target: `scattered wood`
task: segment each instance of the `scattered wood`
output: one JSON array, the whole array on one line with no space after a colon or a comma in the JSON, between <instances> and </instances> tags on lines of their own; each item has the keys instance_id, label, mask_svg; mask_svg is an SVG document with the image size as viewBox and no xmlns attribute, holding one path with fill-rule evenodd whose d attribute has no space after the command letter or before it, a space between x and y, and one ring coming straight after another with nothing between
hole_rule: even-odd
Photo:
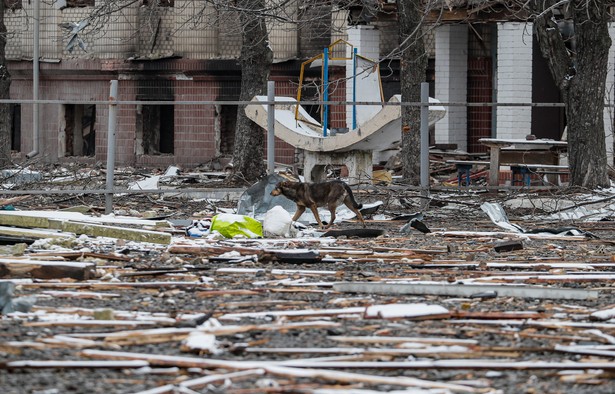
<instances>
[{"instance_id":1,"label":"scattered wood","mask_svg":"<svg viewBox=\"0 0 615 394\"><path fill-rule=\"evenodd\" d=\"M472 388L461 385L433 382L414 378L368 375L319 369L315 369L307 364L303 367L297 368L288 368L289 364L297 364L309 360L291 361L280 361L276 362L268 361L228 361L200 358L169 356L123 352L85 350L81 353L87 357L102 359L127 360L142 360L154 365L173 365L182 367L221 368L233 370L265 369L269 373L282 376L295 377L318 378L341 382L358 382L384 384L395 384L410 387L418 387L443 388L461 392L479 392Z\"/></svg>"},{"instance_id":2,"label":"scattered wood","mask_svg":"<svg viewBox=\"0 0 615 394\"><path fill-rule=\"evenodd\" d=\"M161 328L159 329L132 331L118 331L107 334L103 334L105 342L121 345L150 344L184 340L195 328ZM322 321L312 321L310 322L271 324L209 327L207 328L199 327L200 332L220 336L231 335L253 331L279 331L339 327L338 323ZM86 334L97 337L97 334Z\"/></svg>"},{"instance_id":3,"label":"scattered wood","mask_svg":"<svg viewBox=\"0 0 615 394\"><path fill-rule=\"evenodd\" d=\"M494 392L502 389L502 380L478 377L480 370L527 379L538 370L561 381L569 392L575 383L607 386L615 370L615 316L613 300L614 258L606 233L597 242L583 237L562 237L475 231L449 232L444 220L425 221L435 231L427 235L371 238L182 239L180 228L153 232L165 234L155 246L146 235L155 224L108 219L78 221L65 216L14 214L4 221L46 227L9 229L39 235L35 238L72 237L76 234L104 234L116 239L88 240L81 250L55 250L52 245L73 243L51 240L48 249L33 253L29 248L6 248L8 258L0 258L0 274L5 270L19 296L37 296L40 303L27 312L11 313L0 319L4 327L0 349L5 357L0 368L24 370L42 368L124 368L131 377L108 378L105 382L159 386L140 393L158 394L212 390L245 393L335 389L374 389L375 385L399 386L436 392ZM89 268L89 276L31 274L30 266ZM474 220L469 212L468 229L492 228L490 220ZM434 381L403 377L402 369L434 377ZM584 229L611 231L613 225L584 222ZM55 355L48 360L28 360L32 353ZM277 387L256 387L255 380L271 380ZM144 241L143 245L126 244L122 239ZM397 222L390 234L399 233L402 222ZM98 249L88 247L99 241L106 246ZM476 211L478 204L459 202ZM151 380L150 374L170 375ZM381 220L377 223L384 228L390 221ZM164 244L173 232L172 244ZM146 349L147 354L129 351Z\"/></svg>"},{"instance_id":4,"label":"scattered wood","mask_svg":"<svg viewBox=\"0 0 615 394\"><path fill-rule=\"evenodd\" d=\"M228 373L222 374L216 374L194 379L186 380L180 383L179 386L181 388L199 389L204 387L205 385L221 381L246 379L264 375L266 373L265 369L258 368L256 369L250 369L242 371Z\"/></svg>"}]
</instances>

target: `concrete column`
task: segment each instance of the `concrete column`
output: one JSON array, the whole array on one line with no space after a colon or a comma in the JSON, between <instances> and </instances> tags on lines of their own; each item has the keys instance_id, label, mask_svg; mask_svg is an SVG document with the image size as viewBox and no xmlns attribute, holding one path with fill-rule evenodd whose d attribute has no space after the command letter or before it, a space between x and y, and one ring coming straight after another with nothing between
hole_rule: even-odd
<instances>
[{"instance_id":1,"label":"concrete column","mask_svg":"<svg viewBox=\"0 0 615 394\"><path fill-rule=\"evenodd\" d=\"M435 59L435 97L442 102L467 102L467 59L468 27L464 25L447 25L438 27L435 32L435 48L436 54ZM446 116L435 124L435 139L437 143L452 143L457 144L459 149L467 150L467 109L463 106L448 106Z\"/></svg>"},{"instance_id":2,"label":"concrete column","mask_svg":"<svg viewBox=\"0 0 615 394\"><path fill-rule=\"evenodd\" d=\"M356 48L359 55L366 58L378 62L380 54L380 32L374 26L368 25L358 25L354 26L349 26L347 30L347 41ZM380 86L365 83L365 79L360 82L364 90L368 89L372 92L357 92L356 101L380 101ZM346 101L353 101L353 63L351 59L346 62ZM370 118L382 108L366 108L364 107L357 110L362 112L362 116L358 117L357 121L360 125L363 121ZM351 131L353 122L352 113L352 106L348 105L346 109L346 122L347 126ZM352 49L347 45L346 54L346 58L352 58ZM363 76L358 76L358 78L366 78L367 74Z\"/></svg>"},{"instance_id":3,"label":"concrete column","mask_svg":"<svg viewBox=\"0 0 615 394\"><path fill-rule=\"evenodd\" d=\"M497 89L497 103L532 103L532 23L506 22L497 24L497 73L496 77ZM531 133L531 107L514 107L498 106L496 114L496 138L522 138Z\"/></svg>"}]
</instances>

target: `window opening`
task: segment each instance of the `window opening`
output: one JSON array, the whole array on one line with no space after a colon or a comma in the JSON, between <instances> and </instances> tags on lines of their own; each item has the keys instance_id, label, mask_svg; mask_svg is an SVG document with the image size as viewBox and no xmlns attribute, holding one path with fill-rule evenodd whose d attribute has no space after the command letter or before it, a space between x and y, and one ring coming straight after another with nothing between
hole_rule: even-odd
<instances>
[{"instance_id":1,"label":"window opening","mask_svg":"<svg viewBox=\"0 0 615 394\"><path fill-rule=\"evenodd\" d=\"M11 134L11 151L21 152L21 104L11 104L12 115Z\"/></svg>"},{"instance_id":2,"label":"window opening","mask_svg":"<svg viewBox=\"0 0 615 394\"><path fill-rule=\"evenodd\" d=\"M155 105L141 104L137 111L137 137L141 139L141 149L139 153L149 155L166 154L170 154L174 153L174 105Z\"/></svg>"},{"instance_id":3,"label":"window opening","mask_svg":"<svg viewBox=\"0 0 615 394\"><path fill-rule=\"evenodd\" d=\"M90 6L94 6L95 4L95 0L66 0L66 7L69 8L85 7Z\"/></svg>"},{"instance_id":4,"label":"window opening","mask_svg":"<svg viewBox=\"0 0 615 394\"><path fill-rule=\"evenodd\" d=\"M155 3L156 6L163 7L174 7L174 0L143 0L143 5L150 5L150 3Z\"/></svg>"},{"instance_id":5,"label":"window opening","mask_svg":"<svg viewBox=\"0 0 615 394\"><path fill-rule=\"evenodd\" d=\"M64 107L64 156L95 156L95 132L96 110L95 105L67 104Z\"/></svg>"}]
</instances>

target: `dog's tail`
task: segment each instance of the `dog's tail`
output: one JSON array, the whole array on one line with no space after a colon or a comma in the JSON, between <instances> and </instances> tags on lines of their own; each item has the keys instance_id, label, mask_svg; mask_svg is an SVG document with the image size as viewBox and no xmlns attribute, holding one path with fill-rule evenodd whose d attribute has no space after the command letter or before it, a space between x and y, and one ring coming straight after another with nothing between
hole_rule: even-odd
<instances>
[{"instance_id":1,"label":"dog's tail","mask_svg":"<svg viewBox=\"0 0 615 394\"><path fill-rule=\"evenodd\" d=\"M356 209L360 209L364 206L361 204L357 203L354 197L354 195L351 189L346 183L342 183L353 205Z\"/></svg>"}]
</instances>

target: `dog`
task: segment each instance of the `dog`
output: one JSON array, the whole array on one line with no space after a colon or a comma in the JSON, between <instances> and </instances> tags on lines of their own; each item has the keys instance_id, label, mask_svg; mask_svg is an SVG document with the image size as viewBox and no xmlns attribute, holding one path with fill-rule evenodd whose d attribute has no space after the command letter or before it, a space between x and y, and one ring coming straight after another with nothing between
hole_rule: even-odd
<instances>
[{"instance_id":1,"label":"dog","mask_svg":"<svg viewBox=\"0 0 615 394\"><path fill-rule=\"evenodd\" d=\"M297 211L292 219L294 222L303 214L306 208L310 208L318 223L321 228L327 228L332 225L336 217L335 213L338 206L343 203L356 214L364 228L366 224L360 211L362 204L357 203L349 186L343 181L336 180L327 182L311 183L284 181L278 182L270 194L274 196L282 195L293 201L297 204ZM326 227L323 224L318 213L317 207L328 207L332 217Z\"/></svg>"}]
</instances>

